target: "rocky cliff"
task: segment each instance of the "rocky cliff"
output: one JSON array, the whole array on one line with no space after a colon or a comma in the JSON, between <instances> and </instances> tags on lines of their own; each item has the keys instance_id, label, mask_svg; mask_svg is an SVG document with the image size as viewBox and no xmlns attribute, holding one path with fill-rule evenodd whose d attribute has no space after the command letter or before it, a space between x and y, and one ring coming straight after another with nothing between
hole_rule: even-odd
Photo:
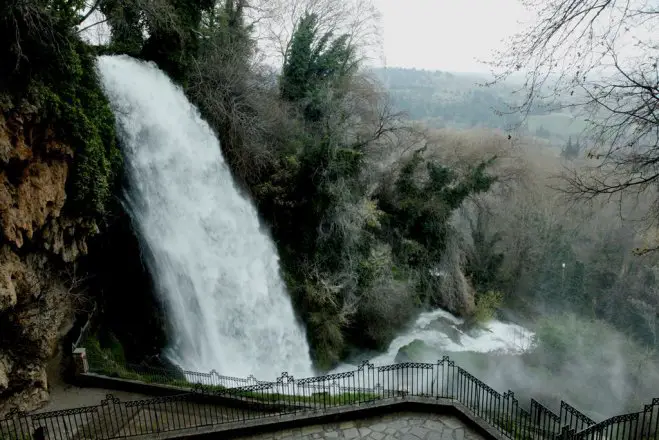
<instances>
[{"instance_id":1,"label":"rocky cliff","mask_svg":"<svg viewBox=\"0 0 659 440\"><path fill-rule=\"evenodd\" d=\"M76 296L72 291L74 281L70 275L72 262L87 251L86 238L96 230L94 224L65 215L63 210L67 198L65 188L74 153L71 147L58 139L52 127L40 120L35 110L28 105L21 105L0 113L0 341L0 415L14 405L23 410L33 409L47 400L48 379L45 366L57 351L59 338L71 327Z\"/></svg>"}]
</instances>

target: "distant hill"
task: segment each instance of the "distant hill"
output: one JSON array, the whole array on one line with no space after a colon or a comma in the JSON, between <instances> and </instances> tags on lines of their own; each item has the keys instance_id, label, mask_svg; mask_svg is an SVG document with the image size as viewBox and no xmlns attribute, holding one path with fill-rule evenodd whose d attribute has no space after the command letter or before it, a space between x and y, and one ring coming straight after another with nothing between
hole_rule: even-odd
<instances>
[{"instance_id":1,"label":"distant hill","mask_svg":"<svg viewBox=\"0 0 659 440\"><path fill-rule=\"evenodd\" d=\"M503 114L518 98L514 94L514 86L499 85L488 87L480 86L489 79L484 75L421 70L404 68L378 68L373 70L374 75L387 87L396 110L405 112L410 119L424 122L429 126L438 128L449 127L466 128L483 127L507 130L520 125L521 117L517 114ZM582 131L585 125L568 112L550 113L543 111L536 111L526 119L520 128L524 132L559 144L566 141L570 136L577 137Z\"/></svg>"}]
</instances>

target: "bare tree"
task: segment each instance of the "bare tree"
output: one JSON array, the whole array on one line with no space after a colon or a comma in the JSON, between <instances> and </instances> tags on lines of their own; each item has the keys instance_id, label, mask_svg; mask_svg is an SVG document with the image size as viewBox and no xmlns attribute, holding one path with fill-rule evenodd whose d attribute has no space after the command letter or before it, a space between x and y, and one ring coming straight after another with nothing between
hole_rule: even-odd
<instances>
[{"instance_id":1,"label":"bare tree","mask_svg":"<svg viewBox=\"0 0 659 440\"><path fill-rule=\"evenodd\" d=\"M495 73L495 82L513 78L523 72L523 97L508 110L521 112L526 115L541 108L569 110L587 121L586 137L590 144L586 154L587 166L565 172L567 193L578 198L615 197L619 200L627 193L650 194L654 201L653 219L659 210L656 186L659 179L659 56L659 3L655 0L526 0L525 5L536 10L536 20L530 27L513 37L507 50L498 54L498 60L492 63Z\"/></svg>"},{"instance_id":2,"label":"bare tree","mask_svg":"<svg viewBox=\"0 0 659 440\"><path fill-rule=\"evenodd\" d=\"M295 27L301 18L307 14L316 14L319 18L319 34L330 32L337 36L341 34L348 34L350 45L360 49L362 56L377 49L380 41L379 34L379 13L373 4L371 0L253 0L245 11L250 17L256 31L256 38L274 65L283 65L286 59Z\"/></svg>"},{"instance_id":3,"label":"bare tree","mask_svg":"<svg viewBox=\"0 0 659 440\"><path fill-rule=\"evenodd\" d=\"M203 111L205 116L218 131L225 154L229 155L232 165L243 181L248 180L248 175L255 175L270 161L275 150L272 145L278 139L269 135L275 131L270 129L279 124L279 128L285 128L284 111L275 111L279 104L275 94L261 81L266 74L259 71L259 67L246 60L244 55L229 46L222 47L214 45L206 50L203 56L198 58L192 68L188 92Z\"/></svg>"}]
</instances>

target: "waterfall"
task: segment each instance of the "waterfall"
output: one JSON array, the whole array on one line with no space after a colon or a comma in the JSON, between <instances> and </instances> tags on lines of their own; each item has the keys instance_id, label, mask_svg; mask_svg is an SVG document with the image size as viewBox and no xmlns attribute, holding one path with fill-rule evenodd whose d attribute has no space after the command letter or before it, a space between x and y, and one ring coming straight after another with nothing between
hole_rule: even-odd
<instances>
[{"instance_id":1,"label":"waterfall","mask_svg":"<svg viewBox=\"0 0 659 440\"><path fill-rule=\"evenodd\" d=\"M143 256L168 316L171 343L166 352L169 359L186 369L205 372L215 369L219 374L244 377L251 373L261 380L272 380L284 371L299 377L311 376L312 368L306 337L297 320L280 274L276 249L266 233L261 229L255 208L238 190L221 153L219 142L179 87L175 86L165 74L152 64L138 61L126 56L101 56L97 63L103 86L115 114L124 156L128 185L123 199L143 247Z\"/></svg>"}]
</instances>

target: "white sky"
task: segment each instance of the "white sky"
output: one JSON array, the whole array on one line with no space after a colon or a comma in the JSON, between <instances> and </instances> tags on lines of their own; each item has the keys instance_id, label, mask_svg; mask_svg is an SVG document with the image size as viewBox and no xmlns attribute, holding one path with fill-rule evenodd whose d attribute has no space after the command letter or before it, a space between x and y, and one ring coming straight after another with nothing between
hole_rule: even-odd
<instances>
[{"instance_id":1,"label":"white sky","mask_svg":"<svg viewBox=\"0 0 659 440\"><path fill-rule=\"evenodd\" d=\"M506 49L503 41L523 29L520 22L535 22L535 13L526 9L519 0L371 0L381 15L380 28L382 39L378 42L377 55L368 49L371 64L401 67L458 72L489 73L489 67L479 61L493 59L493 51ZM109 33L107 26L101 25L84 32L85 37L98 44L107 40ZM100 21L103 17L98 12L88 19L82 26ZM647 41L654 31L647 29L641 34ZM283 6L296 0L278 0ZM633 47L625 52L636 52Z\"/></svg>"},{"instance_id":2,"label":"white sky","mask_svg":"<svg viewBox=\"0 0 659 440\"><path fill-rule=\"evenodd\" d=\"M521 5L519 0L372 0L381 14L381 30L383 38L380 42L384 57L378 55L375 64L380 64L384 61L388 67L411 67L422 69L458 72L489 72L488 67L480 63L477 59L489 59L494 50L503 48L501 41L510 36L520 29L518 21L531 18ZM84 33L86 38L97 44L107 40L109 31L106 26L100 25L93 28ZM95 14L82 26L100 21L102 16Z\"/></svg>"},{"instance_id":3,"label":"white sky","mask_svg":"<svg viewBox=\"0 0 659 440\"><path fill-rule=\"evenodd\" d=\"M422 69L451 71L456 72L489 72L488 67L481 64L476 60L489 58L494 50L503 48L500 41L520 30L519 21L531 18L518 0L374 0L382 15L382 23L384 52L387 67L414 67Z\"/></svg>"}]
</instances>

